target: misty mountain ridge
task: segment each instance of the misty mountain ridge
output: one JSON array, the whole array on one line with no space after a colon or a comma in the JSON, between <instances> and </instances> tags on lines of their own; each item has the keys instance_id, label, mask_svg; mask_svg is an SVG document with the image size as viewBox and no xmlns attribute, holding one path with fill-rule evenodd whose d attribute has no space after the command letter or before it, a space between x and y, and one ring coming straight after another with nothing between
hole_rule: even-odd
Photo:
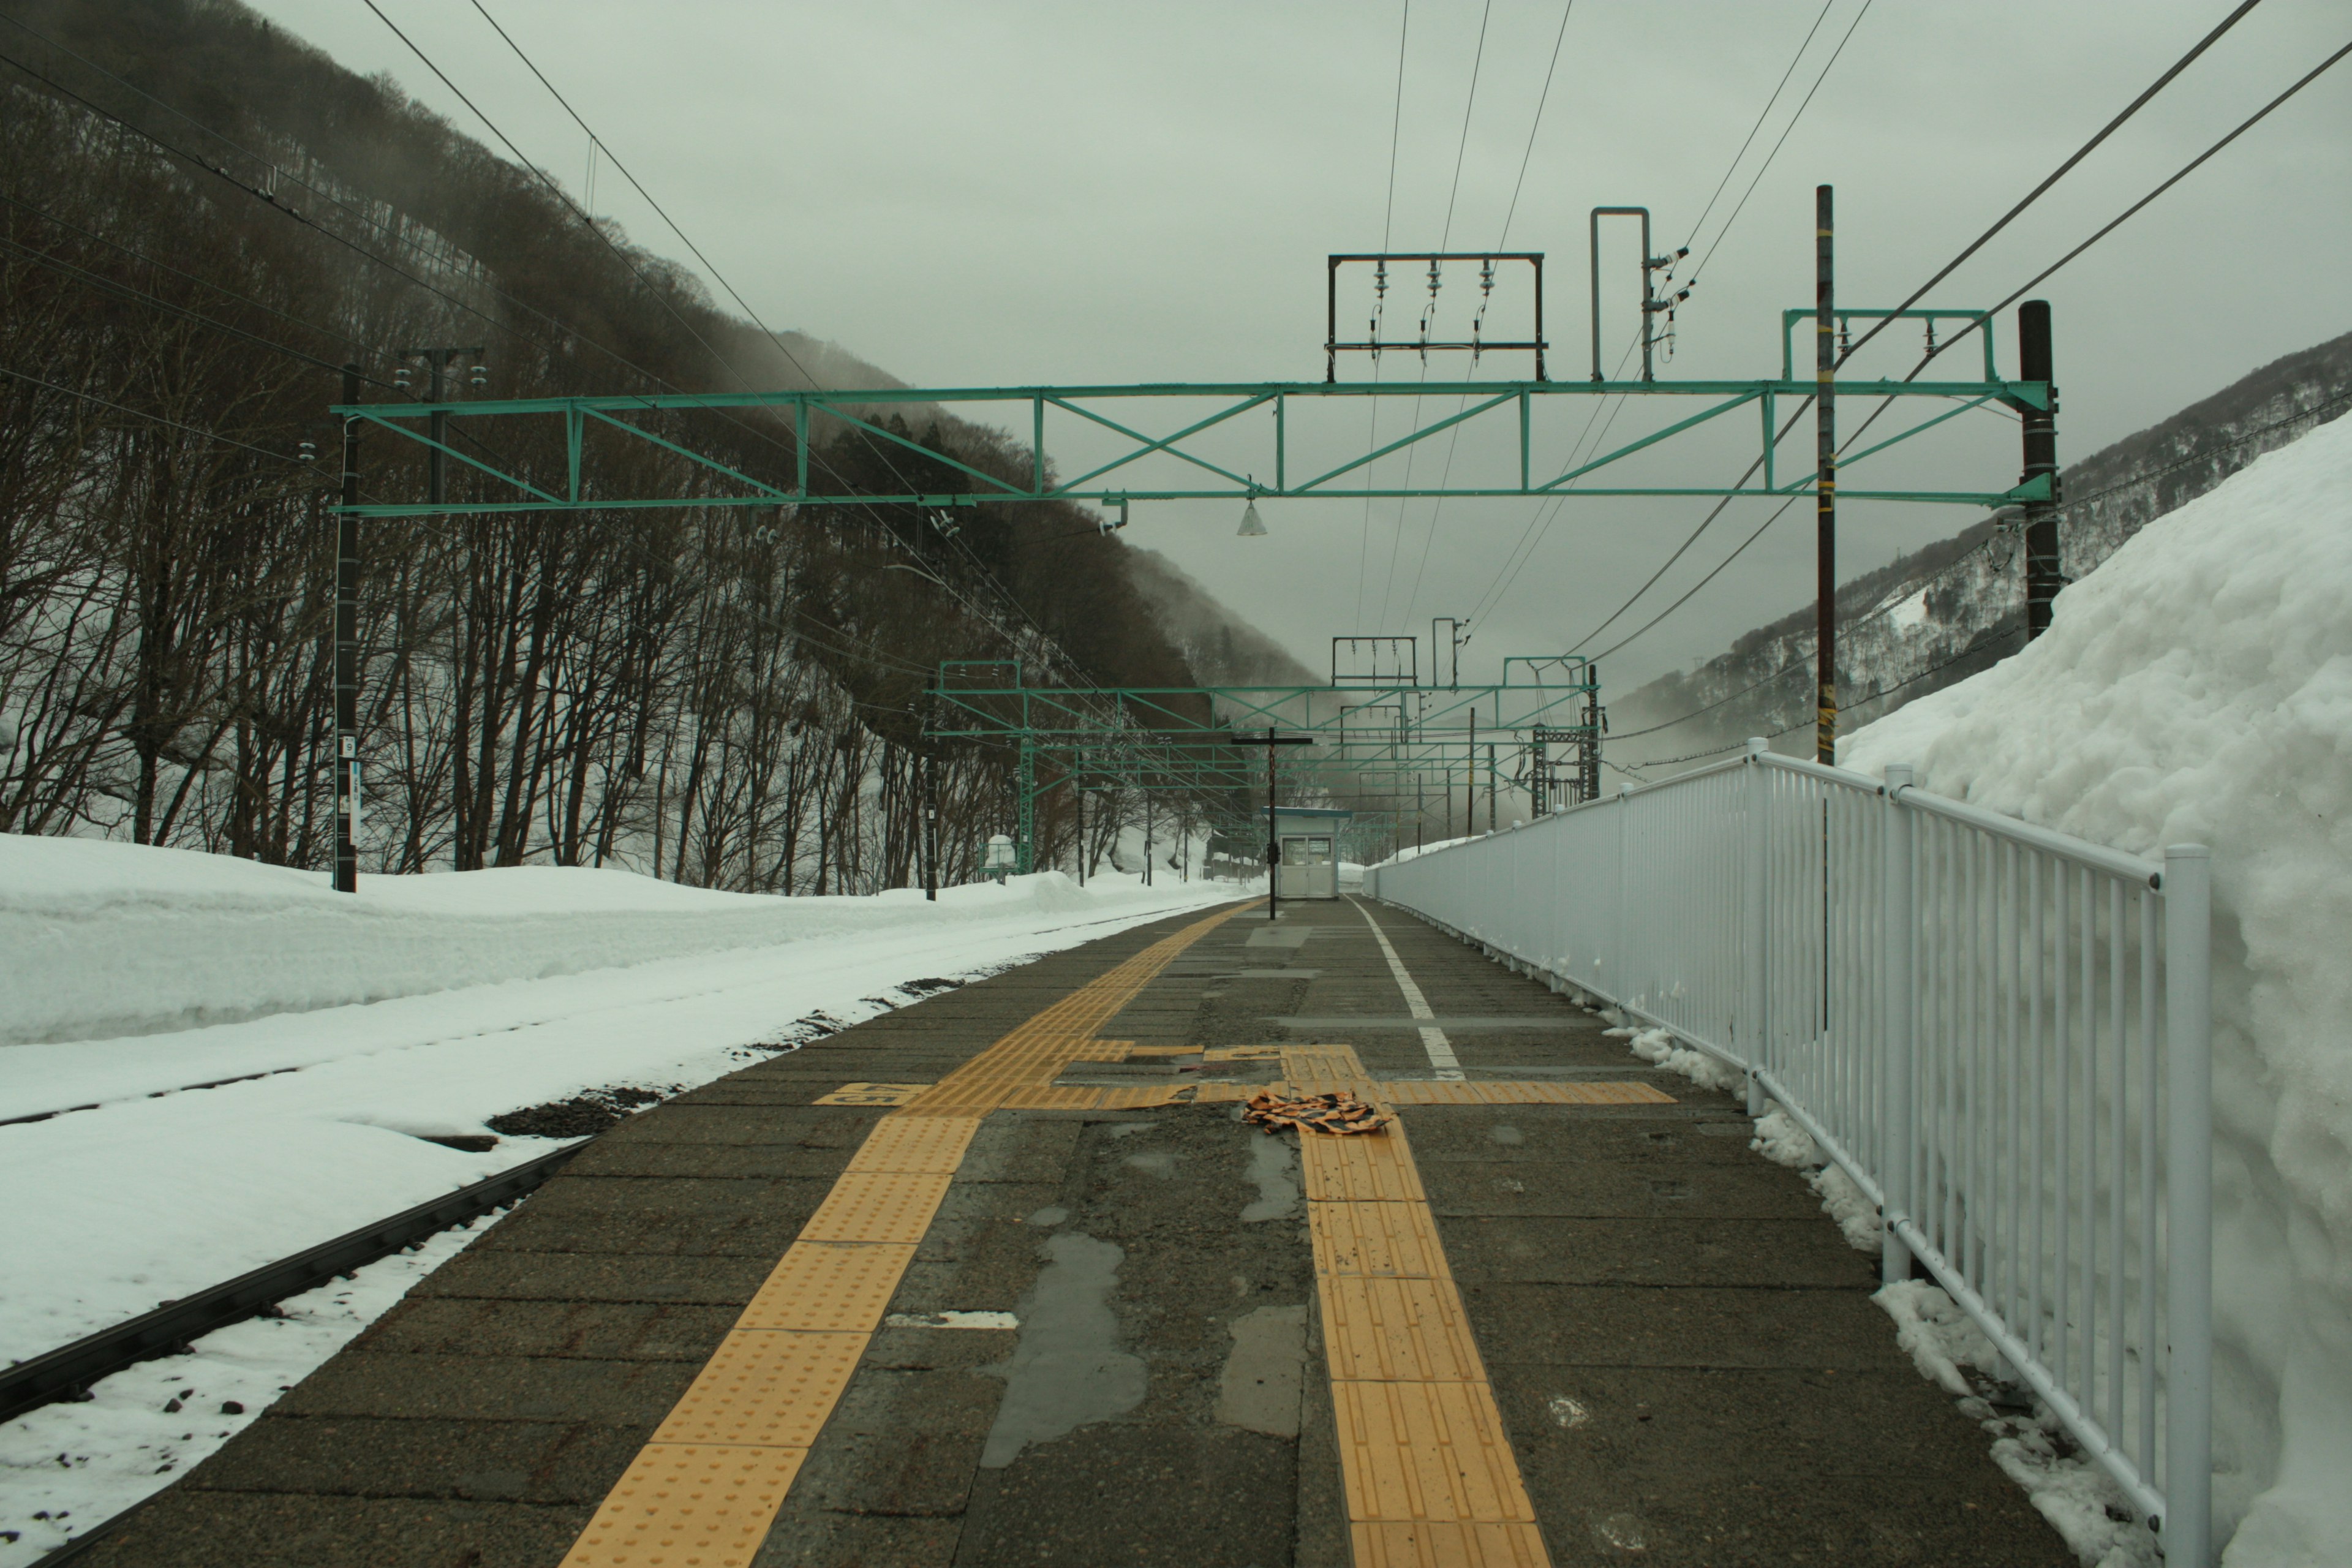
<instances>
[{"instance_id":1,"label":"misty mountain ridge","mask_svg":"<svg viewBox=\"0 0 2352 1568\"><path fill-rule=\"evenodd\" d=\"M2352 332L2265 364L2221 391L2064 468L2060 483L2062 568L2069 582L2086 576L2146 524L2207 491L2264 453L2284 446L2352 407ZM2013 508L1845 583L1838 589L1841 732L1845 735L1911 700L1978 674L2022 645L2024 627L2023 543ZM1709 760L1761 733L1778 752L1811 754L1814 607L1810 604L1737 638L1726 652L1693 668L1659 678L1612 702L1608 761L1622 773Z\"/></svg>"}]
</instances>

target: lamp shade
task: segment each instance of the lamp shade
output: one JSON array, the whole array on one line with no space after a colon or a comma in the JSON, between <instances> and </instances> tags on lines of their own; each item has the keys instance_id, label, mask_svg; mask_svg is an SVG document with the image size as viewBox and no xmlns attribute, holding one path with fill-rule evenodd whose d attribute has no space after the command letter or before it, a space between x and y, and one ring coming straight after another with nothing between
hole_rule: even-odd
<instances>
[{"instance_id":1,"label":"lamp shade","mask_svg":"<svg viewBox=\"0 0 2352 1568\"><path fill-rule=\"evenodd\" d=\"M1245 510L1237 531L1238 537L1258 537L1266 535L1268 531L1258 514L1253 498L1245 505Z\"/></svg>"}]
</instances>

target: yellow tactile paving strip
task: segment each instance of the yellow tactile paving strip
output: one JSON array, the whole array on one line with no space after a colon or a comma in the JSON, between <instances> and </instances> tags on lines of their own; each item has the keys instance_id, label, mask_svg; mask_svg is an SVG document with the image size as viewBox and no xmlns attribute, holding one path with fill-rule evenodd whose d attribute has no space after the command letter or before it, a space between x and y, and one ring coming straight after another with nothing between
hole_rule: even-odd
<instances>
[{"instance_id":1,"label":"yellow tactile paving strip","mask_svg":"<svg viewBox=\"0 0 2352 1568\"><path fill-rule=\"evenodd\" d=\"M1002 1106L1042 1104L1051 1096L1131 1095L1129 1089L1054 1090L1051 1081L1073 1061L1133 1047L1091 1037L1183 950L1246 905L1188 924L1041 1012L935 1085L849 1084L816 1103L891 1105L699 1375L605 1500L565 1559L562 1568L746 1568L760 1547L809 1449L854 1373L982 1116ZM1098 1097L1073 1100L1073 1108L1097 1108Z\"/></svg>"},{"instance_id":2,"label":"yellow tactile paving strip","mask_svg":"<svg viewBox=\"0 0 2352 1568\"><path fill-rule=\"evenodd\" d=\"M1355 1568L1549 1568L1549 1558L1444 1256L1402 1125L1393 1121L1379 1134L1299 1140ZM1284 1048L1283 1071L1293 1090L1346 1089L1391 1110L1393 1085L1374 1081L1346 1046Z\"/></svg>"}]
</instances>

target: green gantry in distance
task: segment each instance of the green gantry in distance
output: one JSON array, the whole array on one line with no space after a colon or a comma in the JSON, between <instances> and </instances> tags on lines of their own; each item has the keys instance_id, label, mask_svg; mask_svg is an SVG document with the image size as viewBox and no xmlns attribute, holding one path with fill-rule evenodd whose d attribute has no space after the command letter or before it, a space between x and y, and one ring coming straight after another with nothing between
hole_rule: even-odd
<instances>
[{"instance_id":1,"label":"green gantry in distance","mask_svg":"<svg viewBox=\"0 0 2352 1568\"><path fill-rule=\"evenodd\" d=\"M1294 739L1275 764L1290 798L1344 798L1360 810L1393 820L1437 792L1462 786L1486 771L1489 784L1507 760L1515 782L1554 744L1591 739L1599 722L1596 674L1580 658L1507 658L1502 682L1432 686L1406 678L1298 685L1168 687L1076 687L1028 685L1019 660L946 660L930 692L928 738L1001 746L1015 752L1014 836L1019 872L1034 870L1035 802L1052 790L1130 789L1187 796L1214 816L1237 791L1254 795L1265 787L1268 731Z\"/></svg>"}]
</instances>

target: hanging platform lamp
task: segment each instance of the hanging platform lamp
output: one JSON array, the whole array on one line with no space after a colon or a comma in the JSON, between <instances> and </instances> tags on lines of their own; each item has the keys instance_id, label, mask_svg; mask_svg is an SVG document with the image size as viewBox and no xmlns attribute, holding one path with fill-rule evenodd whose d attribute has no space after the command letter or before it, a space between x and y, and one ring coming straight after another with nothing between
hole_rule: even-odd
<instances>
[{"instance_id":1,"label":"hanging platform lamp","mask_svg":"<svg viewBox=\"0 0 2352 1568\"><path fill-rule=\"evenodd\" d=\"M1237 535L1241 537L1264 537L1268 531L1255 505L1254 496L1246 502L1244 511L1237 530Z\"/></svg>"}]
</instances>

